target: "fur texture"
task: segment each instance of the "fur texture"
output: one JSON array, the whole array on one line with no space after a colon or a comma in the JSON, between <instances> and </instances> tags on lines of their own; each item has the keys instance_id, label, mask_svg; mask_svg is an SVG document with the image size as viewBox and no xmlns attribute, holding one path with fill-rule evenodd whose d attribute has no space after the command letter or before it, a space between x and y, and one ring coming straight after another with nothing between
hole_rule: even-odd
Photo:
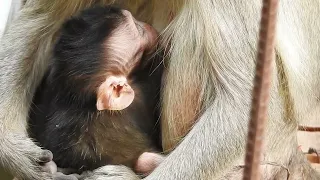
<instances>
[{"instance_id":1,"label":"fur texture","mask_svg":"<svg viewBox=\"0 0 320 180\"><path fill-rule=\"evenodd\" d=\"M240 179L244 156L244 152L251 101L252 80L254 72L261 3L260 1L247 0L233 1L211 0L126 0L120 0L116 2L131 11L141 20L152 24L159 30L163 30L163 43L168 53L166 64L165 87L163 91L163 143L167 150L171 150L179 143L162 164L145 179L191 179ZM297 150L296 128L300 120L308 118L316 118L319 113L318 89L319 85L319 37L320 25L317 19L320 12L320 2L316 0L299 0L293 1L281 0L277 36L277 58L274 72L265 152L263 160L269 164L263 166L263 179L285 179L289 168L291 179L320 179L319 175L315 173ZM37 179L41 176L32 165L35 150L30 153L27 149L38 149L24 135L27 112L32 95L45 69L55 35L63 20L79 10L97 3L111 3L111 1L83 0L79 1L63 0L29 0L17 20L12 23L3 40L0 52L1 65L0 74L1 93L0 108L1 131L0 150L1 162L17 175ZM136 179L135 175L117 166L108 166L92 172L98 177L117 179ZM14 134L22 134L21 142ZM175 17L169 25L171 15ZM20 141L24 146L15 145Z\"/></svg>"}]
</instances>

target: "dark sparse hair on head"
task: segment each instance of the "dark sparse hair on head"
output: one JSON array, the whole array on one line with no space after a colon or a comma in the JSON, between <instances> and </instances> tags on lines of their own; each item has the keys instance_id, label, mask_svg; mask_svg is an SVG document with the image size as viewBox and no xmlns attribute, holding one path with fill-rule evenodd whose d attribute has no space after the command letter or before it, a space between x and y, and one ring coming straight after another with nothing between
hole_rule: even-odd
<instances>
[{"instance_id":1,"label":"dark sparse hair on head","mask_svg":"<svg viewBox=\"0 0 320 180\"><path fill-rule=\"evenodd\" d=\"M98 79L97 75L103 65L104 61L101 60L104 58L105 50L103 44L112 32L115 29L123 22L125 17L122 13L120 8L113 6L108 6L104 7L98 6L96 7L87 9L72 17L63 24L60 36L55 45L53 56L52 68L49 76L51 83L56 84L52 86L56 89L52 92L60 93L57 96L73 97L71 98L79 103L69 103L67 100L65 103L72 106L76 104L78 109L82 105L88 107L88 102L92 102L89 107L95 108L96 96L94 89L100 85ZM59 99L59 101L64 101L64 99ZM72 90L76 90L78 92L73 92Z\"/></svg>"}]
</instances>

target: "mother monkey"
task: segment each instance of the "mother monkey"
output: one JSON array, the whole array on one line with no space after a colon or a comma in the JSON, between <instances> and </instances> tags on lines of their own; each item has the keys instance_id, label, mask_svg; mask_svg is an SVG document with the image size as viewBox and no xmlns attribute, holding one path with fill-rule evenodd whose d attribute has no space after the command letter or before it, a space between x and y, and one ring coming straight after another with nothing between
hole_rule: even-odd
<instances>
[{"instance_id":1,"label":"mother monkey","mask_svg":"<svg viewBox=\"0 0 320 180\"><path fill-rule=\"evenodd\" d=\"M164 80L162 121L163 143L166 151L176 147L165 160L146 179L172 180L181 179L191 180L200 179L241 179L251 97L252 82L254 71L261 4L260 0L120 0L27 0L19 16L9 27L1 42L0 61L0 163L16 176L26 179L50 179L51 175L44 173L38 162L49 157L48 153L35 145L26 135L26 119L29 106L36 88L47 67L53 43L63 20L82 9L97 4L108 4L114 2L131 11L138 19L152 24L159 30L163 30L163 45L168 48L167 68ZM307 119L314 120L320 113L319 102L320 76L320 37L320 24L318 16L320 12L320 0L281 0L278 21L275 69L274 73L265 151L262 163L263 179L285 179L289 174L291 179L320 179L319 175L314 172L297 149L296 131L299 121ZM105 166L88 175L92 177L102 176L111 178L138 179L131 171L121 166ZM168 21L173 14L173 21Z\"/></svg>"}]
</instances>

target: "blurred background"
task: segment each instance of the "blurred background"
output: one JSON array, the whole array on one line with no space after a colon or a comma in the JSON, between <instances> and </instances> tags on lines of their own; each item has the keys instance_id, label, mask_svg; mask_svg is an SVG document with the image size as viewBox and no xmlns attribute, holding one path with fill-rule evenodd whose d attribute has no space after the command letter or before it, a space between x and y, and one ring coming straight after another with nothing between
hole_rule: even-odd
<instances>
[{"instance_id":1,"label":"blurred background","mask_svg":"<svg viewBox=\"0 0 320 180\"><path fill-rule=\"evenodd\" d=\"M13 20L19 10L20 9L22 0L0 0L0 38L2 37L3 33L5 30L7 22L9 22Z\"/></svg>"}]
</instances>

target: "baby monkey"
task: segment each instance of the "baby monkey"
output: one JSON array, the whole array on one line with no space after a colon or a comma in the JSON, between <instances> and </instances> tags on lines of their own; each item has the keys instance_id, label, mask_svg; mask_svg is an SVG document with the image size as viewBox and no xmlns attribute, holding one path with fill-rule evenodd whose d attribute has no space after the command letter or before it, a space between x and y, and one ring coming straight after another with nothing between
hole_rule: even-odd
<instances>
[{"instance_id":1,"label":"baby monkey","mask_svg":"<svg viewBox=\"0 0 320 180\"><path fill-rule=\"evenodd\" d=\"M160 134L158 121L159 117L159 102L161 79L163 69L161 61L161 55L154 55L157 43L157 31L149 25L138 21L127 11L110 6L106 7L96 7L85 10L65 22L53 51L53 57L46 75L39 87L33 100L33 104L30 111L30 136L34 138L45 148L51 151L54 156L53 160L59 167L75 169L79 172L90 170L109 164L121 164L130 167L134 167L140 155L144 152L154 152L160 150Z\"/></svg>"}]
</instances>

